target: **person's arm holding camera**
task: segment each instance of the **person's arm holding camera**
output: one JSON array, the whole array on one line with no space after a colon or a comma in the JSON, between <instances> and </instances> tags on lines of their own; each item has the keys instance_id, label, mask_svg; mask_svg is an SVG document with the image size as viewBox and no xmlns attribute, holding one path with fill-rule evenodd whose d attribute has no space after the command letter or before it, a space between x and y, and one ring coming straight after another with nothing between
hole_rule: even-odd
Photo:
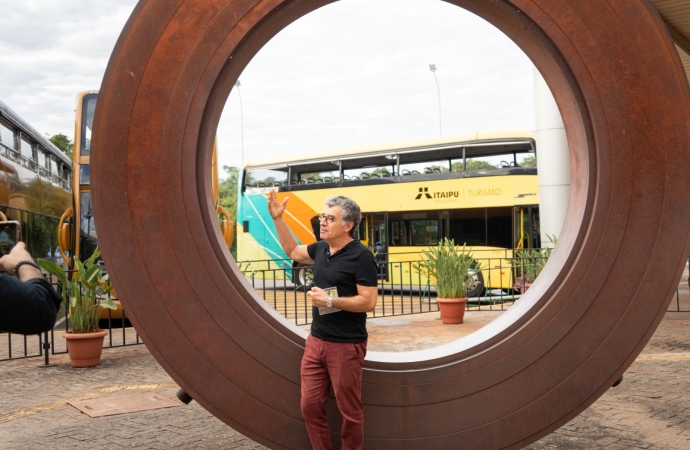
<instances>
[{"instance_id":1,"label":"person's arm holding camera","mask_svg":"<svg viewBox=\"0 0 690 450\"><path fill-rule=\"evenodd\" d=\"M61 301L60 297L44 276L27 251L24 243L20 242L15 245L11 252L0 259L0 331L7 331L22 334L35 334L52 329Z\"/></svg>"},{"instance_id":2,"label":"person's arm holding camera","mask_svg":"<svg viewBox=\"0 0 690 450\"><path fill-rule=\"evenodd\" d=\"M20 242L14 246L10 253L0 258L0 271L3 271L15 276L21 281L27 281L36 278L44 278L42 272L35 264L31 256L26 250L24 242ZM20 265L16 266L21 263L25 263ZM14 272L16 268L17 273Z\"/></svg>"}]
</instances>

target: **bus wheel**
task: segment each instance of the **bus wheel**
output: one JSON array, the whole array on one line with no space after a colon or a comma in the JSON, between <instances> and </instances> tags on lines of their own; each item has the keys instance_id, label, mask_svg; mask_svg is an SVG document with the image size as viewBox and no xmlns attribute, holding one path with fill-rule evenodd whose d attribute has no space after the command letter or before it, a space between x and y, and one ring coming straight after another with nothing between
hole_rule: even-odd
<instances>
[{"instance_id":1,"label":"bus wheel","mask_svg":"<svg viewBox=\"0 0 690 450\"><path fill-rule=\"evenodd\" d=\"M309 266L304 266L301 264L297 264L293 269L293 281L296 288L306 292L310 290L314 286L313 275L313 267Z\"/></svg>"},{"instance_id":2,"label":"bus wheel","mask_svg":"<svg viewBox=\"0 0 690 450\"><path fill-rule=\"evenodd\" d=\"M474 272L471 277L470 283L467 288L467 298L475 297L479 297L482 293L484 289L484 278L482 272ZM471 265L471 269L478 267L476 262Z\"/></svg>"}]
</instances>

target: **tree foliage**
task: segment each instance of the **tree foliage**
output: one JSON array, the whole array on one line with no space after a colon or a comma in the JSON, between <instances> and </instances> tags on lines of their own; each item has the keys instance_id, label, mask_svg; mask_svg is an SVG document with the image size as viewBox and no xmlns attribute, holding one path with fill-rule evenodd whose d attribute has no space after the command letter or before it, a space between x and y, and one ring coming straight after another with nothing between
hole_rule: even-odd
<instances>
[{"instance_id":1,"label":"tree foliage","mask_svg":"<svg viewBox=\"0 0 690 450\"><path fill-rule=\"evenodd\" d=\"M479 170L486 169L494 169L498 167L484 160L472 159L466 159L466 170L469 171ZM459 172L463 171L463 164L461 160L457 162L453 163L452 168L454 172Z\"/></svg>"},{"instance_id":2,"label":"tree foliage","mask_svg":"<svg viewBox=\"0 0 690 450\"><path fill-rule=\"evenodd\" d=\"M66 154L69 158L73 158L73 143L66 135L62 134L57 134L49 137L49 141Z\"/></svg>"},{"instance_id":3,"label":"tree foliage","mask_svg":"<svg viewBox=\"0 0 690 450\"><path fill-rule=\"evenodd\" d=\"M527 156L521 160L520 165L522 167L536 167L536 160L535 156Z\"/></svg>"},{"instance_id":4,"label":"tree foliage","mask_svg":"<svg viewBox=\"0 0 690 450\"><path fill-rule=\"evenodd\" d=\"M369 172L370 176L374 175L380 178L386 176L391 176L391 175L394 170L393 170L389 167L379 167Z\"/></svg>"},{"instance_id":5,"label":"tree foliage","mask_svg":"<svg viewBox=\"0 0 690 450\"><path fill-rule=\"evenodd\" d=\"M92 255L84 262L80 261L78 257L74 257L76 272L68 276L63 267L50 260L38 258L37 262L44 272L56 276L58 283L62 289L62 297L65 310L68 311L69 317L74 333L86 333L98 331L98 326L100 315L100 311L103 307L114 311L117 307L110 295L114 287L109 283L109 276L104 273L103 267L98 261L101 252L97 247Z\"/></svg>"}]
</instances>

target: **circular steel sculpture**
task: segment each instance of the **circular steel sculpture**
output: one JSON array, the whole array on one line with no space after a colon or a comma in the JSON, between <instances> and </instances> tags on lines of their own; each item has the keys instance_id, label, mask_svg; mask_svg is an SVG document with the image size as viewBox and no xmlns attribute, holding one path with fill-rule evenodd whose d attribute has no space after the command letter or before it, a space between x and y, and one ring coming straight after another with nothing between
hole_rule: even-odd
<instances>
[{"instance_id":1,"label":"circular steel sculpture","mask_svg":"<svg viewBox=\"0 0 690 450\"><path fill-rule=\"evenodd\" d=\"M526 52L547 80L563 115L571 148L572 188L566 223L548 267L521 302L477 333L445 346L421 352L369 355L365 364L364 387L366 446L379 449L516 448L536 440L566 423L602 395L621 375L646 344L664 314L688 253L690 140L687 82L665 27L650 3L642 0L573 1L567 0L452 0L500 28ZM174 380L215 416L251 438L273 448L310 448L299 409L299 367L305 335L261 303L223 247L211 194L211 150L220 114L235 80L251 58L271 37L295 20L330 1L319 0L141 0L125 28L110 61L99 97L93 143L94 207L102 248L117 290L149 349ZM336 439L340 428L335 417L331 426Z\"/></svg>"}]
</instances>

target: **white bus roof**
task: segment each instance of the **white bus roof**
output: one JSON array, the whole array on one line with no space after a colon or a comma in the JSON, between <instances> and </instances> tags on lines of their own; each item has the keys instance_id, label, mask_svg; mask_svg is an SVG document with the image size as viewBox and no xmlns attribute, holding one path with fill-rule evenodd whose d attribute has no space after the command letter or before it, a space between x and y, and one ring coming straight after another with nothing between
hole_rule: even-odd
<instances>
[{"instance_id":1,"label":"white bus roof","mask_svg":"<svg viewBox=\"0 0 690 450\"><path fill-rule=\"evenodd\" d=\"M535 133L531 131L519 130L504 130L500 131L477 132L406 141L392 144L384 144L362 147L321 152L316 153L312 152L294 155L288 157L278 157L266 158L248 161L244 165L244 167L267 167L286 166L295 162L304 163L345 158L350 159L354 156L360 157L365 155L390 154L404 153L410 151L430 150L436 148L442 148L450 146L456 147L465 145L480 144L484 142L523 141L535 141Z\"/></svg>"}]
</instances>

